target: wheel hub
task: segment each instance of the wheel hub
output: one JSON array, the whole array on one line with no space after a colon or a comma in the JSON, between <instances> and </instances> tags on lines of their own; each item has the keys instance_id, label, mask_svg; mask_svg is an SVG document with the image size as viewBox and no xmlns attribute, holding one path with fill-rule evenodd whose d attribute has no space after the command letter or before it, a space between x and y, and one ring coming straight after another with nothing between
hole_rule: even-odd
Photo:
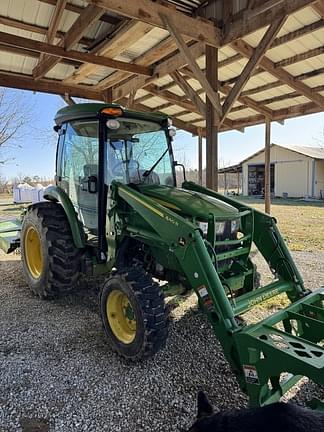
<instances>
[{"instance_id":1,"label":"wheel hub","mask_svg":"<svg viewBox=\"0 0 324 432\"><path fill-rule=\"evenodd\" d=\"M34 279L38 279L41 275L43 270L43 258L41 244L41 240L38 231L34 227L30 226L27 230L25 234L24 248L26 260L27 267L31 275Z\"/></svg>"},{"instance_id":2,"label":"wheel hub","mask_svg":"<svg viewBox=\"0 0 324 432\"><path fill-rule=\"evenodd\" d=\"M113 290L109 295L107 299L106 308L106 312L108 321L111 329L117 339L125 344L129 344L133 342L135 338L136 334L136 321L134 311L128 297L123 292L118 290Z\"/></svg>"}]
</instances>

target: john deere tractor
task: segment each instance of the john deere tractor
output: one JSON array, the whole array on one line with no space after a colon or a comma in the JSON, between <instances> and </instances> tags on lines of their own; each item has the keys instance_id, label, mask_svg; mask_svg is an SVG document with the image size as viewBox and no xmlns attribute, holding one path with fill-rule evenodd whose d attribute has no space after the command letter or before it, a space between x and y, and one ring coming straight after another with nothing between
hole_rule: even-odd
<instances>
[{"instance_id":1,"label":"john deere tractor","mask_svg":"<svg viewBox=\"0 0 324 432\"><path fill-rule=\"evenodd\" d=\"M58 138L56 165L56 184L45 191L46 201L28 206L21 225L7 222L0 226L0 244L8 252L20 245L25 276L31 290L41 298L51 298L74 290L81 275L105 275L106 279L100 291L100 313L107 337L114 350L127 359L137 360L154 354L165 345L168 333L168 315L164 297L170 294L183 294L193 290L197 295L200 308L207 316L243 391L249 395L251 405L258 406L276 401L304 375L324 385L324 350L321 343L324 338L324 292L320 290L311 293L304 288L302 279L278 230L275 219L235 200L186 180L183 169L184 182L178 187L171 141L175 131L166 115L146 114L125 110L117 105L81 104L61 109L55 119ZM286 293L291 305L260 322L248 325L238 317L260 303L281 293ZM269 265L274 280L268 285L260 285L258 274L250 256L253 243Z\"/></svg>"}]
</instances>

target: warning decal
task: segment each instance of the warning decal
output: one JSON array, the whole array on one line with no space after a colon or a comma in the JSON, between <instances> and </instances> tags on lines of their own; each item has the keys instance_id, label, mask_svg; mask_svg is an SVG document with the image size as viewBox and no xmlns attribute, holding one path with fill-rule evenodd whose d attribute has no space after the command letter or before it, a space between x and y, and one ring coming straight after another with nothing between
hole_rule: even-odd
<instances>
[{"instance_id":1,"label":"warning decal","mask_svg":"<svg viewBox=\"0 0 324 432\"><path fill-rule=\"evenodd\" d=\"M251 365L243 365L243 368L246 381L249 384L253 384L258 385L260 384L258 376L256 367Z\"/></svg>"}]
</instances>

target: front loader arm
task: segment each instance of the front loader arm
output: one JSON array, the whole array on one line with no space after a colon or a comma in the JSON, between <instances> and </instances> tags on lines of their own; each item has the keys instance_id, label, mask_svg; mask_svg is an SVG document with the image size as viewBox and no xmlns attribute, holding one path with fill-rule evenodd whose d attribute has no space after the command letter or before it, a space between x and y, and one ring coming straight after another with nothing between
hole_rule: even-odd
<instances>
[{"instance_id":1,"label":"front loader arm","mask_svg":"<svg viewBox=\"0 0 324 432\"><path fill-rule=\"evenodd\" d=\"M232 307L227 297L223 286L212 261L203 238L198 227L169 209L164 207L153 200L130 187L119 183L115 183L114 199L121 198L149 224L153 231L154 240L164 244L167 249L165 253L174 255L179 263L179 267L186 277L190 285L197 295L200 306L206 313L223 348L227 358L234 370L239 371L238 359L233 357L233 340L229 335L239 329L234 316ZM136 227L126 227L135 235ZM141 237L141 232L139 228L137 236Z\"/></svg>"},{"instance_id":2,"label":"front loader arm","mask_svg":"<svg viewBox=\"0 0 324 432\"><path fill-rule=\"evenodd\" d=\"M192 182L184 182L182 186L186 189L198 192L218 199L240 210L251 210L253 217L253 241L260 252L268 264L272 272L281 279L292 282L295 290L290 290L289 297L293 302L307 293L304 287L303 280L283 239L277 226L276 219L272 216L252 208L236 200L213 191L198 185Z\"/></svg>"}]
</instances>

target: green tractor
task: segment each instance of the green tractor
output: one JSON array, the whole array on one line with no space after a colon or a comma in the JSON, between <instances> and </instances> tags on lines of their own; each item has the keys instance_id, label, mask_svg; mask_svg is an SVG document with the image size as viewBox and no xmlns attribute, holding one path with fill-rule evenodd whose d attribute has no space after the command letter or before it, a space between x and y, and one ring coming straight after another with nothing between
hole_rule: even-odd
<instances>
[{"instance_id":1,"label":"green tractor","mask_svg":"<svg viewBox=\"0 0 324 432\"><path fill-rule=\"evenodd\" d=\"M249 395L251 405L260 406L276 401L304 375L324 385L324 350L321 343L324 338L324 292L320 290L311 293L304 288L303 281L279 232L274 218L227 197L186 180L183 166L184 182L178 187L171 142L175 131L166 115L128 111L117 105L95 104L79 104L59 110L55 118L58 137L56 164L56 185L45 190L46 201L29 205L20 225L0 224L0 244L8 252L20 246L25 277L31 290L41 298L51 298L72 291L81 275L105 275L106 279L100 292L100 312L105 332L113 349L127 359L137 360L152 355L165 346L168 333L168 309L164 301L165 296L195 291L201 309L207 316L243 391ZM286 293L291 305L258 323L249 325L238 317L260 303L281 293ZM274 276L270 284L262 286L250 254L253 243L263 256Z\"/></svg>"}]
</instances>

